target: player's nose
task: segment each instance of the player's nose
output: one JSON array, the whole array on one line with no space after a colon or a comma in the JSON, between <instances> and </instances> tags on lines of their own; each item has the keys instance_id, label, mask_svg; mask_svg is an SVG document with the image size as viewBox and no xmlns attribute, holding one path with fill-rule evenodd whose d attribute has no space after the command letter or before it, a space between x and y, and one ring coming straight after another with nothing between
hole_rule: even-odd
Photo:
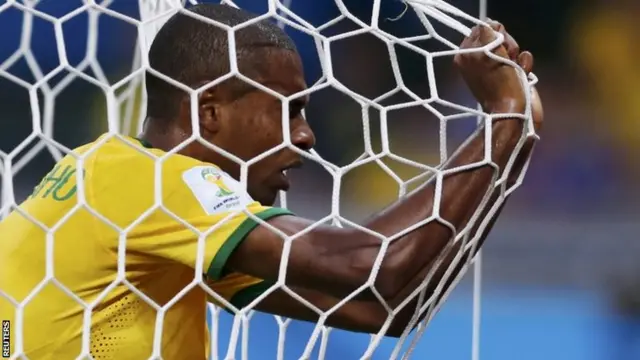
<instances>
[{"instance_id":1,"label":"player's nose","mask_svg":"<svg viewBox=\"0 0 640 360\"><path fill-rule=\"evenodd\" d=\"M293 145L303 150L307 151L313 148L315 144L316 138L314 133L309 125L306 120L302 119L292 130L291 139Z\"/></svg>"}]
</instances>

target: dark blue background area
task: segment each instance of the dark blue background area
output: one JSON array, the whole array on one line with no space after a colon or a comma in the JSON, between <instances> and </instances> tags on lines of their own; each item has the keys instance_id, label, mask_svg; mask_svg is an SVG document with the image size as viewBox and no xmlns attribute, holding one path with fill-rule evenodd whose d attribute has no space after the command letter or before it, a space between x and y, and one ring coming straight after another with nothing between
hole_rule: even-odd
<instances>
[{"instance_id":1,"label":"dark blue background area","mask_svg":"<svg viewBox=\"0 0 640 360\"><path fill-rule=\"evenodd\" d=\"M131 62L137 34L135 26L102 13L99 17L97 52L97 57L103 70L109 74L126 71L122 67L127 68ZM34 15L30 48L43 72L48 73L60 64L57 48L58 43L54 33L54 24ZM87 12L82 12L61 23L64 36L64 46L70 65L76 66L85 58L87 51L88 29L89 17ZM340 15L338 8L331 1L292 1L291 10L315 26L322 24ZM318 79L320 71L315 45L311 37L297 30L288 27L287 31L294 40L305 61L307 78ZM413 27L405 21L401 26L384 19L397 16L403 11L404 5L396 1L383 1L381 8L381 26L393 30L400 35L410 33ZM42 0L35 9L59 19L82 5L79 0ZM17 34L22 32L24 16L22 10L12 7L0 13L0 33L5 34ZM138 2L134 0L115 0L108 8L123 15L139 19ZM0 44L0 61L5 60L19 48L20 36L5 36ZM363 1L345 1L349 10L356 16L366 22L370 22L371 6ZM242 8L255 13L262 14L268 10L266 1L247 0L235 2ZM10 70L13 74L30 77L28 69L22 64L18 64ZM217 3L213 1L201 1L201 3Z\"/></svg>"},{"instance_id":2,"label":"dark blue background area","mask_svg":"<svg viewBox=\"0 0 640 360\"><path fill-rule=\"evenodd\" d=\"M523 17L525 13L521 8L528 7L541 11L548 6L530 6L531 1L514 3L504 0L489 1L491 15L504 21L512 31L518 33L520 41L529 44L528 48L535 51L537 59L546 58L562 41L559 35L563 17L571 7L572 1L564 1L562 5L549 1L545 2L553 5L553 11L545 12L545 26L541 27L533 23L535 16ZM135 27L102 14L99 27L101 37L98 45L100 57L109 60L102 64L106 70L116 71L120 62L114 60L130 58L135 34ZM32 27L34 35L31 48L45 71L52 69L58 64L56 46L52 23L36 18ZM71 64L76 64L83 58L86 51L87 29L87 13L81 13L64 23L63 28L67 53ZM322 0L292 0L291 10L316 26L335 18L340 13L334 1ZM403 12L405 6L398 0L381 0L380 26L399 35L411 33L418 24L414 17L408 15L400 22L388 21ZM38 10L54 17L61 17L82 5L81 0L41 0L37 6ZM21 32L22 22L22 12L14 8L10 8L0 13L0 30L2 34L16 34ZM139 19L138 0L115 0L109 6L110 10ZM345 0L344 2L350 12L368 23L371 15L371 1ZM0 61L7 58L19 45L19 36L4 36L0 46ZM267 1L259 0L240 0L235 3L242 8L257 13L267 12ZM315 56L315 50L311 42L298 32L288 30L305 55ZM478 6L476 1L468 0L453 0L449 2L471 14L477 14ZM532 32L518 29L532 29L535 25L536 31ZM203 3L212 3L218 1L199 1Z\"/></svg>"}]
</instances>

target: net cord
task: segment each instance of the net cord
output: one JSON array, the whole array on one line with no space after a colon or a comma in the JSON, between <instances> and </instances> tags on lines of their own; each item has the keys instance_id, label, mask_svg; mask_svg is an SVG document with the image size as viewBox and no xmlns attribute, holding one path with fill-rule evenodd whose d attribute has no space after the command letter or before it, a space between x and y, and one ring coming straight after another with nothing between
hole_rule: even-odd
<instances>
[{"instance_id":1,"label":"net cord","mask_svg":"<svg viewBox=\"0 0 640 360\"><path fill-rule=\"evenodd\" d=\"M121 133L140 133L145 112L144 70L150 70L146 53L156 33L169 16L183 9L186 3L197 4L196 0L139 0L140 20L129 18L108 8L112 1L85 0L83 6L57 19L37 9L38 0L24 0L22 4L11 0L0 6L0 12L12 5L24 14L20 46L16 52L0 64L0 76L29 90L32 113L33 132L10 153L0 152L2 186L0 220L13 209L46 230L46 277L20 304L0 290L0 295L16 306L16 340L13 358L20 358L23 352L22 329L22 309L44 285L51 282L84 308L84 322L81 357L89 355L91 310L117 285L123 285L157 310L157 316L152 357L159 358L161 354L162 326L165 311L193 287L202 286L202 269L197 269L194 281L163 306L159 306L124 278L124 265L118 264L118 277L90 304L86 304L56 279L53 267L53 233L79 208L84 207L95 216L120 233L119 263L123 263L127 231L142 221L148 214L159 208L185 226L189 225L163 208L161 196L160 170L163 161L195 140L242 165L241 182L246 185L248 166L285 147L293 148L288 130L288 102L291 97L286 98L237 73L233 32L229 27L230 58L233 74L280 99L283 104L284 144L246 162L199 138L197 115L197 94L204 89L191 90L159 73L153 74L191 93L193 135L156 162L155 205L126 229L121 229L85 205L83 184L78 187L79 205L49 230L16 206L13 182L13 177L42 150L46 149L56 161L71 151L53 139L55 97L74 80L80 78L101 88L107 101L109 135L94 146L99 146L111 138L122 138ZM413 9L431 37L451 47L452 51L430 54L406 41L382 32L378 27L381 0L374 0L370 23L364 23L350 13L341 0L334 0L342 15L321 27L315 28L291 11L292 0L269 0L269 12L260 18L275 17L280 27L293 27L314 37L324 75L307 92L331 86L358 101L362 107L363 127L365 134L365 153L350 165L340 168L326 161L315 151L300 154L321 164L333 176L332 214L316 223L305 232L323 222L329 222L336 226L348 226L380 236L339 215L341 177L354 167L374 161L397 182L402 196L408 184L424 178L424 174L404 182L380 160L383 155L436 174L436 193L441 188L444 171L405 159L390 152L386 123L386 113L395 106L381 107L377 102L402 90L415 99L415 103L401 105L396 108L420 105L440 117L442 130L448 118L438 113L429 103L439 100L433 74L432 58L462 52L456 46L436 33L430 21L435 20L467 36L471 30L458 19L482 25L486 18L487 0L479 0L480 12L477 19L440 0L408 0L402 1ZM387 44L398 87L372 102L339 83L332 74L331 43L339 38L369 32ZM139 40L130 75L117 83L110 85L97 59L98 23L102 13L136 25L139 32ZM331 329L323 323L347 299L324 313L283 285L291 242L301 234L291 237L281 235L286 241L278 284L243 310L235 309L236 315L224 359L233 359L241 336L240 356L243 360L249 357L249 323L253 315L253 306L277 288L287 292L321 316L301 358L309 358L319 339L319 357L326 355ZM464 272L454 278L454 285L442 296L426 298L425 290L432 274L428 274L420 287L410 296L420 299L411 326L417 325L408 348L400 355L409 336L409 327L398 341L391 358L409 358L431 319ZM401 44L425 56L432 93L432 99L421 99L404 86L395 55L394 44ZM34 17L54 23L60 66L44 75L30 49ZM465 261L465 267L473 263L473 310L471 359L480 359L480 341L482 266L481 251L473 259L461 259L461 251L439 283L435 293L439 293L460 261ZM89 14L89 32L86 57L73 68L67 61L61 23L83 11ZM381 251L369 279L362 289L371 288L389 312L389 318L379 333L372 335L363 359L373 355L393 317L409 300L391 310L373 287L384 251ZM372 154L369 136L368 110L370 106L381 111L383 154ZM322 29L343 19L350 19L362 28L358 31L329 38L317 35ZM218 321L222 308L207 304L212 320L210 331L210 358L219 360ZM275 316L279 329L277 359L284 359L286 330L292 320ZM35 80L33 84L11 74L8 70L20 59L24 60ZM455 240L463 242L463 249L475 248L478 239L466 230L476 222L486 220L474 218L466 229L455 235ZM454 104L448 104L470 114L478 114L478 124L492 121L480 108L470 109ZM498 39L484 48L486 55L518 68L513 62L497 58L489 50L503 40L498 33ZM215 226L199 236L198 257L203 258L205 236L215 230ZM204 290L226 307L234 307L209 289ZM531 85L538 81L533 74L528 79L519 71L523 83ZM428 221L441 221L437 207L434 216L415 226L420 226ZM54 86L49 81L64 71L68 72ZM384 239L382 250L402 234ZM282 192L279 197L281 207L287 207L287 196ZM527 112L524 117L530 119L530 93L527 92ZM248 213L249 217L269 228L267 223ZM536 135L529 120L527 136ZM134 116L137 100L142 109L138 110L134 128ZM225 4L238 7L232 0L221 0ZM38 98L38 91L43 94L43 110ZM83 165L84 157L77 156L78 167ZM486 140L490 142L490 130L486 126ZM518 117L523 115L507 114L502 117ZM502 185L502 179L497 179L496 186ZM415 325L421 315L425 318ZM186 13L199 20L209 21Z\"/></svg>"}]
</instances>

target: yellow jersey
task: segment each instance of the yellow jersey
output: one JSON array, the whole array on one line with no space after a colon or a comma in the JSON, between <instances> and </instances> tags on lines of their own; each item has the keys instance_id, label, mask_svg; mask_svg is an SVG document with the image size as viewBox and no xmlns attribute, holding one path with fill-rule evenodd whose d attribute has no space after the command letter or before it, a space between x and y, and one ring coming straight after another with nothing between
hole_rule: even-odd
<instances>
[{"instance_id":1,"label":"yellow jersey","mask_svg":"<svg viewBox=\"0 0 640 360\"><path fill-rule=\"evenodd\" d=\"M30 359L73 359L82 354L91 354L94 359L146 359L153 355L168 359L205 359L208 345L206 321L206 303L208 299L242 308L270 285L259 279L225 270L225 261L247 234L259 224L253 217L263 220L290 213L286 210L263 206L252 199L238 182L215 166L192 158L151 148L135 138L121 138L104 135L95 142L79 148L59 162L34 190L31 196L0 223L0 318L6 331L4 352L23 352ZM210 298L204 288L204 282L224 301Z\"/></svg>"}]
</instances>

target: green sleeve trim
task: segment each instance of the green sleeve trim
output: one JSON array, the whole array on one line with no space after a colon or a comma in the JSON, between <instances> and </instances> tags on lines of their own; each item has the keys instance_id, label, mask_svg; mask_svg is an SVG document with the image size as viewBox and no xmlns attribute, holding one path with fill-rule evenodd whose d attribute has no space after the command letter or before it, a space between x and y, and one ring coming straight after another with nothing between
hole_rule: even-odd
<instances>
[{"instance_id":1,"label":"green sleeve trim","mask_svg":"<svg viewBox=\"0 0 640 360\"><path fill-rule=\"evenodd\" d=\"M211 262L206 275L212 280L220 280L224 275L224 267L228 259L237 246L242 242L249 233L260 224L252 218L247 218L228 238L216 254ZM264 221L277 216L288 215L293 215L290 211L280 208L269 208L261 212L253 215Z\"/></svg>"},{"instance_id":2,"label":"green sleeve trim","mask_svg":"<svg viewBox=\"0 0 640 360\"><path fill-rule=\"evenodd\" d=\"M230 303L237 308L240 309L244 308L269 289L275 284L267 281L263 281L247 287L239 291L234 295L230 298Z\"/></svg>"}]
</instances>

